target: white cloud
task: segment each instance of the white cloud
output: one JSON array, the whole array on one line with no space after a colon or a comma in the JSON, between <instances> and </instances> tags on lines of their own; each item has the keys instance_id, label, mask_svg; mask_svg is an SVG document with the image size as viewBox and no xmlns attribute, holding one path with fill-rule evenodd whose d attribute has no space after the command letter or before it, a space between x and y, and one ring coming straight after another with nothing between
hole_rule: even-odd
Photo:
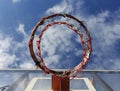
<instances>
[{"instance_id":1,"label":"white cloud","mask_svg":"<svg viewBox=\"0 0 120 91\"><path fill-rule=\"evenodd\" d=\"M56 5L51 8L50 8L45 12L48 14L50 14L53 13L51 14L56 13L69 13L74 10L73 9L73 8L71 4L69 3L72 3L68 0L63 0L60 4Z\"/></svg>"},{"instance_id":2,"label":"white cloud","mask_svg":"<svg viewBox=\"0 0 120 91\"><path fill-rule=\"evenodd\" d=\"M51 55L53 56L49 56L45 58L45 64L50 67L53 68L55 67L55 64L58 64L60 59L60 57L59 59L60 55ZM53 66L53 64L54 64L54 65Z\"/></svg>"},{"instance_id":3,"label":"white cloud","mask_svg":"<svg viewBox=\"0 0 120 91\"><path fill-rule=\"evenodd\" d=\"M13 3L17 3L22 1L21 0L12 0Z\"/></svg>"},{"instance_id":4,"label":"white cloud","mask_svg":"<svg viewBox=\"0 0 120 91\"><path fill-rule=\"evenodd\" d=\"M32 64L32 60L29 53L28 46L28 38L30 37L25 36L23 40L22 39L22 43L20 40L20 42L15 40L14 37L13 35L13 37L7 36L3 34L0 33L0 68L13 68L11 67L18 68L23 68L21 67L26 68L24 67L28 68L32 67L32 68L34 67L30 64ZM26 64L28 65L24 66L26 62ZM34 66L34 63L33 64Z\"/></svg>"},{"instance_id":5,"label":"white cloud","mask_svg":"<svg viewBox=\"0 0 120 91\"><path fill-rule=\"evenodd\" d=\"M18 28L15 30L17 31L25 36L26 36L25 29L25 25L23 24L19 24Z\"/></svg>"},{"instance_id":6,"label":"white cloud","mask_svg":"<svg viewBox=\"0 0 120 91\"><path fill-rule=\"evenodd\" d=\"M15 55L11 53L10 54L11 42L14 40L10 37L6 37L1 34L0 35L0 68L6 68L11 64L13 63L15 58L16 58L16 55Z\"/></svg>"},{"instance_id":7,"label":"white cloud","mask_svg":"<svg viewBox=\"0 0 120 91\"><path fill-rule=\"evenodd\" d=\"M16 64L20 63L18 64L20 65L15 66L18 68L29 69L35 68L34 64L29 52L28 46L28 42L29 38L27 34L26 35L23 39L22 42L20 42L14 41L14 47L15 45L14 50L14 51L17 55L18 53L16 60Z\"/></svg>"},{"instance_id":8,"label":"white cloud","mask_svg":"<svg viewBox=\"0 0 120 91\"><path fill-rule=\"evenodd\" d=\"M61 13L71 13L78 18L85 21L92 37L93 51L92 55L94 56L91 61L93 62L87 65L87 67L91 69L104 69L107 67L110 69L120 69L119 65L120 63L119 61L120 55L117 49L114 48L119 47L115 45L120 38L120 22L118 18L119 18L120 14L120 8L118 11L112 12L108 10L101 12L95 15L90 15L83 13L85 6L81 5L84 3L79 3L83 0L75 1L77 2L73 2L70 0L63 0L61 3L54 6L50 8L46 11L46 14ZM61 67L62 67L66 64L62 64L62 62L68 61L65 63L69 64L73 64L76 60L73 58L76 57L81 56L81 50L74 45L75 40L76 41L79 42L79 39L75 39L73 42L73 32L66 31L67 29L60 25L52 27L51 27L44 33L41 44L42 55L45 60L46 64L51 67L54 66L59 65L57 66L62 65ZM32 59L29 54L28 47L28 38L26 33L25 32L25 25L20 23L16 31L24 35L24 40L21 42L13 41L13 38L9 37L5 37L2 35L0 35L0 68L5 68L12 64L20 63L20 64L15 66L15 67L22 68L33 68L34 64L30 62L32 61ZM108 22L106 20L111 17L112 17L112 21ZM22 0L13 0L13 2L19 2ZM69 53L73 53L70 56ZM77 58L77 61L79 61L79 58ZM12 53L8 52L10 51L14 53ZM77 5L74 4L76 3Z\"/></svg>"},{"instance_id":9,"label":"white cloud","mask_svg":"<svg viewBox=\"0 0 120 91\"><path fill-rule=\"evenodd\" d=\"M35 68L33 63L29 62L25 62L21 64L20 67L20 68L25 69L30 69Z\"/></svg>"},{"instance_id":10,"label":"white cloud","mask_svg":"<svg viewBox=\"0 0 120 91\"><path fill-rule=\"evenodd\" d=\"M91 67L89 66L91 68L94 67L96 69L119 69L119 66L116 64L120 64L120 62L118 60L120 57L118 50L116 50L117 46L116 45L117 42L120 38L120 30L119 32L120 28L120 23L117 19L117 18L120 14L118 14L114 16L114 13L107 10L107 11L102 12L97 14L97 15L88 16L87 19L87 26L90 31L92 35L93 52L94 52L97 57L98 58L93 58L94 62L95 63L91 64ZM111 22L107 22L106 19L113 17ZM118 59L116 56L116 55L118 55Z\"/></svg>"},{"instance_id":11,"label":"white cloud","mask_svg":"<svg viewBox=\"0 0 120 91\"><path fill-rule=\"evenodd\" d=\"M92 37L93 50L93 54L97 56L98 57L92 58L93 63L92 63L87 67L89 68L100 69L104 69L108 68L106 66L110 65L113 64L112 67L109 66L108 69L113 69L114 66L114 69L119 69L119 66L116 64L120 64L120 62L118 62L118 58L115 57L117 54L120 59L120 56L118 52L115 48L115 46L118 47L114 44L120 39L120 22L118 21L119 19L120 14L119 12L120 10L114 11L116 12L111 12L108 10L101 12L95 15L89 15L85 13L84 13L83 9L84 11L85 6L81 5L83 4L83 2L80 4L80 3L82 0L75 2L79 5L74 5L75 1L74 3L71 3L70 0L64 0L59 4L54 6L46 11L48 13L46 14L63 13L69 13L74 12L74 16L75 16L81 20L85 21ZM53 37L52 35L55 35L53 34L48 33L50 34L46 34L46 35L48 39L44 40L44 43L42 44L45 44L44 49L48 51L48 55L50 56L52 55L52 56L56 54L56 49L60 47L57 47L58 44L61 48L63 47L63 50L60 48L61 52L67 48L64 43L64 42L56 43L55 43L56 45L49 40L49 39ZM70 46L71 45L70 41L69 44L68 41L68 36L64 36L64 33L61 33L55 32L59 34L56 36L60 36L59 35L63 37L63 41L64 41L64 39L66 44L67 42ZM58 42L62 40L58 38L55 38L54 42ZM112 21L108 22L107 23L107 19L109 19L112 18ZM76 51L76 55L80 54L82 54L78 52L80 51ZM49 47L52 46L53 46L54 50L51 48ZM112 54L113 52L114 50L114 54ZM50 44L50 45L47 44L51 43ZM62 55L62 56L60 58L64 56ZM49 55L50 53L51 55ZM49 46L46 46L47 45Z\"/></svg>"},{"instance_id":12,"label":"white cloud","mask_svg":"<svg viewBox=\"0 0 120 91\"><path fill-rule=\"evenodd\" d=\"M103 47L104 46L108 46L113 45L113 44L116 40L120 38L120 30L119 32L120 26L119 27L120 23L120 22L112 20L114 21L112 22L108 22L110 23L105 22L106 18L110 17L110 13L109 15L108 11L103 12L101 13L96 16L88 17L87 22L88 27L93 34L93 35L97 40L98 41L100 42L98 43L102 45L98 45Z\"/></svg>"},{"instance_id":13,"label":"white cloud","mask_svg":"<svg viewBox=\"0 0 120 91\"><path fill-rule=\"evenodd\" d=\"M56 25L49 27L47 31L44 32L41 43L41 47L42 55L44 59L47 66L50 67L55 68L53 67L58 67L58 66L55 66L59 64L59 66L60 67L62 67L60 63L64 63L66 61L67 64L69 64L70 60L74 59L71 57L77 56L81 57L81 55L77 55L79 54L82 52L80 51L82 50L78 49L82 47L77 48L79 47L76 48L75 43L76 42L78 43L77 39L76 41L77 35L77 34L73 32L73 31L69 29L64 25L57 25L55 26ZM74 38L71 37L75 36L74 37ZM74 39L75 41L72 40ZM60 61L63 60L65 61ZM76 51L77 53L76 55ZM69 54L70 53L72 54ZM73 59L70 59L71 58Z\"/></svg>"}]
</instances>

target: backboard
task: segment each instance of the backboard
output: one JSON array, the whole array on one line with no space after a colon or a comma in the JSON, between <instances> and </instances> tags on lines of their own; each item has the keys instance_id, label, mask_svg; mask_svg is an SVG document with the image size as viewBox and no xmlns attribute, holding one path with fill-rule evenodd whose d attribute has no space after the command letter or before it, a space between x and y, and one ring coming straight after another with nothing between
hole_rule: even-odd
<instances>
[{"instance_id":1,"label":"backboard","mask_svg":"<svg viewBox=\"0 0 120 91\"><path fill-rule=\"evenodd\" d=\"M25 90L26 91L52 91L51 86L51 82L52 84L51 79L50 77L40 77L42 78L37 77L35 78L33 78L30 82ZM93 85L89 79L87 78L74 78L76 79L72 79L70 82L70 91L96 91Z\"/></svg>"},{"instance_id":2,"label":"backboard","mask_svg":"<svg viewBox=\"0 0 120 91\"><path fill-rule=\"evenodd\" d=\"M40 91L38 90L45 91L52 91L51 88L51 75L46 75L40 70L20 70L14 69L10 70L4 69L5 70L0 70L0 91L26 91L27 88L30 87L31 91ZM84 77L82 78L75 78L74 80L70 80L70 91L90 91L91 87L92 87L92 91L119 91L120 87L119 85L120 83L120 78L119 80L120 75L120 71L118 69L117 71L113 70L85 70L84 73ZM31 86L30 85L32 83L34 83ZM1 87L5 87L4 89ZM41 84L43 85L40 85ZM2 89L4 90L1 90Z\"/></svg>"}]
</instances>

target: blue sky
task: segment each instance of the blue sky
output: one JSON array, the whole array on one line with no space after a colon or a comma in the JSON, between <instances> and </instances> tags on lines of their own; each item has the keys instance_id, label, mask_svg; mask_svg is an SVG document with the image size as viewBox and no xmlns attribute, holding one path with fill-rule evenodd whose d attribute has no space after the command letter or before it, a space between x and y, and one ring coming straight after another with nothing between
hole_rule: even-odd
<instances>
[{"instance_id":1,"label":"blue sky","mask_svg":"<svg viewBox=\"0 0 120 91\"><path fill-rule=\"evenodd\" d=\"M107 69L120 70L120 46L119 48L120 42L120 1L118 0L84 0L0 0L0 68L21 68L28 69L35 68L33 61L32 63L32 59L30 56L28 48L28 42L31 31L34 26L42 17L56 13L67 13L72 15L83 21L87 27L91 35L92 39L93 51L90 57L89 63L85 66L85 69ZM42 50L43 56L46 61L46 65L51 68L71 68L78 64L80 62L81 58L81 47L79 43L78 42L78 38L74 37L74 33L72 36L72 32L66 31L57 31L63 28L59 27L55 28L51 27L44 35L44 37L42 43Z\"/></svg>"}]
</instances>

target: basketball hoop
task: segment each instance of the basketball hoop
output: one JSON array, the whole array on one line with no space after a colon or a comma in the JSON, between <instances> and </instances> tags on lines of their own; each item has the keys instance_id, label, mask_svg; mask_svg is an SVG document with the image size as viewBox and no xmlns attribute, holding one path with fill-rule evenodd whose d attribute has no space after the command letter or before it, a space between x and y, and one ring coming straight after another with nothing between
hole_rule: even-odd
<instances>
[{"instance_id":1,"label":"basketball hoop","mask_svg":"<svg viewBox=\"0 0 120 91\"><path fill-rule=\"evenodd\" d=\"M76 77L77 75L83 68L87 63L90 56L92 50L91 39L90 34L87 29L85 25L84 25L82 21L79 20L73 16L68 14L52 14L54 15L47 16L43 18L37 23L33 29L31 34L30 37L29 44L29 48L31 56L37 67L42 69L45 73L50 74L51 74L62 77ZM42 37L44 33L49 27L53 26L54 25L64 25L68 27L68 28L72 30L78 35L79 35L81 44L82 44L82 50L83 48L82 55L82 59L80 63L72 69L63 71L56 71L48 68L45 64L43 59L41 55L41 50L40 45ZM46 25L42 28L37 41L36 41L37 43L37 47L38 51L37 53L39 58L39 60L36 56L33 49L33 42L35 33L38 28L39 27L43 25L44 24ZM73 22L77 23L77 26L72 23ZM68 19L64 21L61 18ZM80 28L81 26L83 30L81 32Z\"/></svg>"}]
</instances>

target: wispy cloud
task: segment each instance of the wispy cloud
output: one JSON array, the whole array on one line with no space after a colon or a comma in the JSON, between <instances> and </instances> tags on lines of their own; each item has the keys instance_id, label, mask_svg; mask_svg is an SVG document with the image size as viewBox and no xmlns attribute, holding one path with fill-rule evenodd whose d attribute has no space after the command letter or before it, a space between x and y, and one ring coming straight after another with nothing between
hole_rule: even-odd
<instances>
[{"instance_id":1,"label":"wispy cloud","mask_svg":"<svg viewBox=\"0 0 120 91\"><path fill-rule=\"evenodd\" d=\"M1 33L0 36L0 68L7 68L8 66L9 65L13 63L16 57L16 55L12 53L10 53L11 47L11 42L14 40L10 37L7 37L2 35Z\"/></svg>"},{"instance_id":2,"label":"wispy cloud","mask_svg":"<svg viewBox=\"0 0 120 91\"><path fill-rule=\"evenodd\" d=\"M12 0L13 3L17 3L22 1L21 0Z\"/></svg>"},{"instance_id":3,"label":"wispy cloud","mask_svg":"<svg viewBox=\"0 0 120 91\"><path fill-rule=\"evenodd\" d=\"M93 49L93 53L92 55L90 64L88 64L87 68L90 69L120 69L120 66L117 64L120 64L120 62L118 62L119 57L120 58L119 52L117 49L119 48L117 48L120 42L119 43L120 35L119 31L120 29L120 22L118 21L119 19L120 13L117 13L120 11L118 10L114 12L111 12L108 10L101 12L95 15L89 15L84 13L80 14L78 13L81 12L82 12L85 7L86 6L82 6L84 5L78 6L79 5L74 6L74 3L71 3L70 0L64 1L66 0L64 0L59 4L54 6L46 11L48 13L46 14L57 13L73 13L73 15L86 22L88 28L91 34L92 38ZM60 62L59 65L61 64L61 68L63 66L66 64L63 65L61 59L62 61L62 58L60 58L65 56L61 54L64 54L60 48L62 45L65 51L67 47L64 44L64 42L62 42L57 46L59 47L54 46L55 49L54 50L50 48L50 45L48 48L48 54L52 53L52 57L54 55L56 55L56 48L59 48L61 51L61 53L58 53L62 55L62 56L59 55L59 56L61 63ZM44 40L43 45L45 42L45 45L49 45L49 42L52 47L55 41L59 41L59 38L54 38L57 39L52 42L47 40ZM69 40L68 37L70 35L63 37L63 40L65 40L65 43L68 43ZM64 36L65 32L61 33L56 32L56 34L58 33L58 35L62 36L62 35ZM50 36L50 33L45 35L49 37L49 39L53 37L54 36ZM74 50L72 50L74 54L74 51L77 53L79 53L79 50L76 51ZM110 20L110 18L113 20L108 22L108 18ZM75 9L79 9L79 12L76 11L75 10ZM71 45L74 47L70 42L69 45ZM72 64L72 61L68 63L71 64ZM80 3L80 1L77 1L77 3ZM58 27L57 30L60 30ZM45 47L44 45L43 50ZM50 57L51 55L47 56ZM69 7L71 8L68 8Z\"/></svg>"},{"instance_id":4,"label":"wispy cloud","mask_svg":"<svg viewBox=\"0 0 120 91\"><path fill-rule=\"evenodd\" d=\"M24 63L20 65L20 68L25 69L32 69L33 68L34 69L35 68L33 63L31 62L29 62L25 61Z\"/></svg>"},{"instance_id":5,"label":"wispy cloud","mask_svg":"<svg viewBox=\"0 0 120 91\"><path fill-rule=\"evenodd\" d=\"M24 24L20 24L17 31L19 31L21 35L25 35L24 36L22 41L18 41L14 39L14 35L13 37L4 35L5 34L0 33L0 68L34 68L34 63L33 63L29 53L28 46L28 37L26 33L24 31Z\"/></svg>"},{"instance_id":6,"label":"wispy cloud","mask_svg":"<svg viewBox=\"0 0 120 91\"><path fill-rule=\"evenodd\" d=\"M21 25L20 23L16 30L17 31L25 36L27 35L25 32L25 25L21 23Z\"/></svg>"},{"instance_id":7,"label":"wispy cloud","mask_svg":"<svg viewBox=\"0 0 120 91\"><path fill-rule=\"evenodd\" d=\"M102 12L96 15L88 16L87 21L88 28L89 28L93 38L92 37L93 41L93 52L94 56L92 60L93 60L92 66L91 67L89 66L90 68L94 67L92 68L99 69L120 69L120 67L117 65L115 64L120 64L120 62L117 60L120 58L119 51L117 49L120 37L120 30L119 32L120 28L120 23L117 18L120 14L115 15L117 14L110 12L109 12L108 10L103 12ZM111 22L107 22L108 17L109 18L112 18L112 21Z\"/></svg>"},{"instance_id":8,"label":"wispy cloud","mask_svg":"<svg viewBox=\"0 0 120 91\"><path fill-rule=\"evenodd\" d=\"M56 66L56 67L60 67L55 65L59 64L60 62L63 63L65 62L63 60L66 60L68 63L69 65L69 61L71 57L71 54L68 53L72 52L73 57L74 56L75 48L74 41L73 43L71 39L73 34L74 36L78 37L77 36L73 31L68 29L67 27L60 25L56 26L54 26L49 28L44 34L41 42L41 49L43 57L45 60L47 65L53 68ZM77 52L77 47L76 50ZM63 58L64 55L64 59Z\"/></svg>"},{"instance_id":9,"label":"wispy cloud","mask_svg":"<svg viewBox=\"0 0 120 91\"><path fill-rule=\"evenodd\" d=\"M70 1L68 0L63 0L62 2L57 5L53 6L55 7L49 8L46 12L47 14L60 13L69 13L74 10L73 9L73 8Z\"/></svg>"},{"instance_id":10,"label":"wispy cloud","mask_svg":"<svg viewBox=\"0 0 120 91\"><path fill-rule=\"evenodd\" d=\"M55 5L47 10L44 14L48 15L56 13L69 13L73 15L81 20L85 21L86 25L89 30L92 37L93 52L92 53L90 61L87 66L87 69L120 69L120 61L119 63L120 55L119 53L120 49L119 47L120 43L120 20L119 22L120 16L120 9L115 11L116 12L111 12L108 10L103 11L96 14L96 15L92 14L90 15L84 12L84 8L85 8L83 0L77 0L73 2L74 1L68 0L64 0L59 3L59 4ZM81 46L78 40L79 40L76 34L71 30L70 30L64 26L60 25L56 26L53 26L48 29L44 34L41 42L41 46L42 56L44 59L48 67L55 68L66 68L70 67L71 68L73 67L81 61ZM0 34L0 68L14 67L19 68L32 68L34 67L34 63L33 63L29 53L28 46L29 35L25 32L25 24L21 23L17 26L16 30L18 34L19 33L24 36L22 41L17 41L12 37L7 36ZM22 0L13 0L13 2L19 2ZM35 53L37 53L36 49L35 50ZM34 46L36 48L36 43Z\"/></svg>"}]
</instances>

